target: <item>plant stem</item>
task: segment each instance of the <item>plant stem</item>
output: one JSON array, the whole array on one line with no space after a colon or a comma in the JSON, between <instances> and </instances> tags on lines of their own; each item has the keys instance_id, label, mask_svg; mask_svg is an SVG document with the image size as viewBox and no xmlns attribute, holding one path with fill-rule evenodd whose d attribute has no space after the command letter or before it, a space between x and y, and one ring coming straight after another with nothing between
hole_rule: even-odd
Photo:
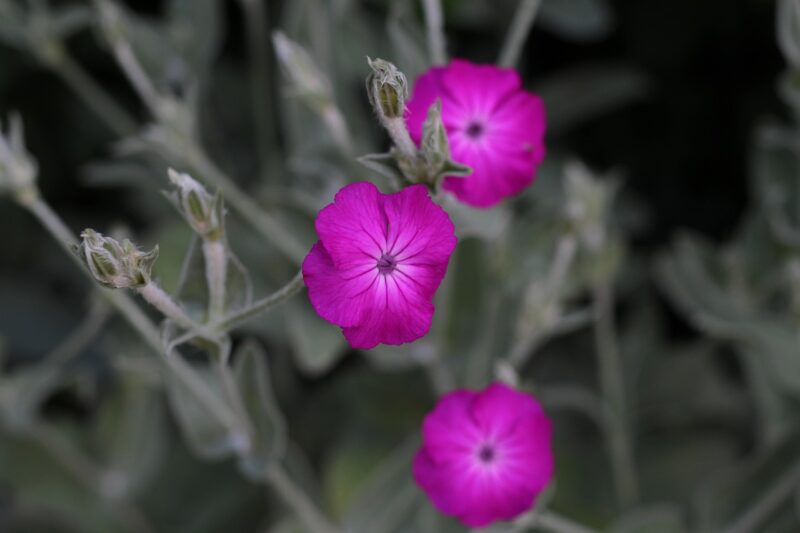
<instances>
[{"instance_id":1,"label":"plant stem","mask_svg":"<svg viewBox=\"0 0 800 533\"><path fill-rule=\"evenodd\" d=\"M527 39L541 4L541 0L520 0L512 19L512 24L502 48L498 63L502 67L514 67L518 61L521 50Z\"/></svg>"},{"instance_id":2,"label":"plant stem","mask_svg":"<svg viewBox=\"0 0 800 533\"><path fill-rule=\"evenodd\" d=\"M203 328L188 316L184 310L163 289L152 281L144 286L137 289L137 292L149 303L163 314L167 318L173 321L181 327L190 331L202 332Z\"/></svg>"},{"instance_id":3,"label":"plant stem","mask_svg":"<svg viewBox=\"0 0 800 533\"><path fill-rule=\"evenodd\" d=\"M306 249L293 238L291 234L269 215L262 210L259 205L228 176L214 164L200 144L194 139L186 139L185 153L174 154L181 157L191 166L220 189L231 206L237 209L250 224L290 259L299 265L305 255ZM135 89L157 120L162 120L161 98L157 91L127 42L116 39L112 44L115 56L119 64Z\"/></svg>"},{"instance_id":4,"label":"plant stem","mask_svg":"<svg viewBox=\"0 0 800 533\"><path fill-rule=\"evenodd\" d=\"M252 426L252 422L242 401L241 395L234 378L230 371L227 357L221 357L216 360L215 368L223 388L223 392L237 417L239 428L243 430L243 439L237 449L241 453L245 454L249 453L253 446L254 430Z\"/></svg>"},{"instance_id":5,"label":"plant stem","mask_svg":"<svg viewBox=\"0 0 800 533\"><path fill-rule=\"evenodd\" d=\"M246 34L248 45L248 56L250 68L252 104L253 104L257 154L259 158L261 175L264 179L269 177L270 163L270 156L275 144L273 123L274 117L272 101L269 94L270 82L270 43L266 32L267 18L266 7L263 0L240 0L245 18Z\"/></svg>"},{"instance_id":6,"label":"plant stem","mask_svg":"<svg viewBox=\"0 0 800 533\"><path fill-rule=\"evenodd\" d=\"M429 50L431 60L434 65L441 65L447 62L444 29L444 21L441 0L422 0L422 6L424 11L425 17Z\"/></svg>"},{"instance_id":7,"label":"plant stem","mask_svg":"<svg viewBox=\"0 0 800 533\"><path fill-rule=\"evenodd\" d=\"M725 529L725 533L754 533L763 529L762 527L771 514L800 488L800 461L798 461L763 494L751 507L741 514L735 522Z\"/></svg>"},{"instance_id":8,"label":"plant stem","mask_svg":"<svg viewBox=\"0 0 800 533\"><path fill-rule=\"evenodd\" d=\"M338 529L332 524L309 498L301 488L297 486L280 465L274 465L267 472L267 482L291 509L297 517L311 533L339 533Z\"/></svg>"},{"instance_id":9,"label":"plant stem","mask_svg":"<svg viewBox=\"0 0 800 533\"><path fill-rule=\"evenodd\" d=\"M61 219L41 197L37 190L31 190L18 196L19 203L31 212L73 260L96 288L128 321L140 334L147 343L155 350L160 353L162 349L160 333L147 316L128 295L123 292L99 287L71 248L77 244L77 240Z\"/></svg>"},{"instance_id":10,"label":"plant stem","mask_svg":"<svg viewBox=\"0 0 800 533\"><path fill-rule=\"evenodd\" d=\"M115 134L125 137L137 131L137 122L105 92L72 57L65 49L56 61L47 62L51 69L59 75L72 90L98 117L104 121Z\"/></svg>"},{"instance_id":11,"label":"plant stem","mask_svg":"<svg viewBox=\"0 0 800 533\"><path fill-rule=\"evenodd\" d=\"M389 134L395 146L403 155L412 160L416 160L418 150L409 133L404 119L400 118L394 119L387 119L383 121L383 125Z\"/></svg>"},{"instance_id":12,"label":"plant stem","mask_svg":"<svg viewBox=\"0 0 800 533\"><path fill-rule=\"evenodd\" d=\"M218 239L213 241L207 240L203 241L202 246L205 262L205 269L209 294L209 299L208 320L213 323L219 321L225 314L226 294L227 266L228 260L226 247L223 239Z\"/></svg>"},{"instance_id":13,"label":"plant stem","mask_svg":"<svg viewBox=\"0 0 800 533\"><path fill-rule=\"evenodd\" d=\"M303 289L304 284L302 272L298 272L298 274L283 287L279 289L272 294L253 303L248 307L235 312L229 315L219 324L212 326L216 331L228 331L238 324L285 301L289 298Z\"/></svg>"},{"instance_id":14,"label":"plant stem","mask_svg":"<svg viewBox=\"0 0 800 533\"><path fill-rule=\"evenodd\" d=\"M638 501L638 486L634 464L630 429L628 423L628 412L622 371L621 358L617 341L614 317L614 302L612 289L608 283L600 283L594 288L595 339L602 395L607 407L604 428L612 466L612 470L619 503L625 509Z\"/></svg>"}]
</instances>

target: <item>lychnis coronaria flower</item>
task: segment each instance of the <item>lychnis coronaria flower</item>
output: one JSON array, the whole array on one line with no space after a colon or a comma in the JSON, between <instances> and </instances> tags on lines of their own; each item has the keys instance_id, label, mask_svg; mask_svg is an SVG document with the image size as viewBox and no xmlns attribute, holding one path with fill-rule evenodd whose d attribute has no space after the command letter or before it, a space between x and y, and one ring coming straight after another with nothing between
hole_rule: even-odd
<instances>
[{"instance_id":1,"label":"lychnis coronaria flower","mask_svg":"<svg viewBox=\"0 0 800 533\"><path fill-rule=\"evenodd\" d=\"M373 184L362 182L346 186L337 193L333 203L321 210L315 224L320 239L313 247L303 262L302 271L312 305L322 318L341 327L346 338L354 348L370 349L380 343L399 344L415 341L429 331L434 310L432 299L445 274L448 262L456 243L453 225L447 213L430 199L424 185L414 185L394 194L382 194Z\"/></svg>"},{"instance_id":2,"label":"lychnis coronaria flower","mask_svg":"<svg viewBox=\"0 0 800 533\"><path fill-rule=\"evenodd\" d=\"M422 431L423 442L414 462L413 473L417 483L442 513L456 518L469 527L481 527L500 520L509 520L530 509L536 497L550 481L554 468L551 447L551 425L539 404L532 396L517 391L503 384L496 383L482 391L458 390L443 397L432 412L425 418Z\"/></svg>"},{"instance_id":3,"label":"lychnis coronaria flower","mask_svg":"<svg viewBox=\"0 0 800 533\"><path fill-rule=\"evenodd\" d=\"M490 207L506 197L517 194L532 183L537 168L544 157L545 112L540 98L522 88L520 77L515 70L486 65L476 65L464 60L453 60L448 66L432 68L416 80L411 98L407 105L408 111L406 119L412 138L419 144L422 133L422 127L431 106L437 99L441 100L441 116L448 134L452 158L457 162L472 167L473 173L466 177L446 177L443 187L454 194L463 202L478 207Z\"/></svg>"}]
</instances>

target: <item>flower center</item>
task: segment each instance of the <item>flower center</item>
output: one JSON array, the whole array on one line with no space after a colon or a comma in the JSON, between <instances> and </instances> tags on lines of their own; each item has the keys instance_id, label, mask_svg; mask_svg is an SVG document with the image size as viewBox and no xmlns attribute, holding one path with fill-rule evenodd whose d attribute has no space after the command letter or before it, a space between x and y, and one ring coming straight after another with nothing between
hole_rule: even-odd
<instances>
[{"instance_id":1,"label":"flower center","mask_svg":"<svg viewBox=\"0 0 800 533\"><path fill-rule=\"evenodd\" d=\"M477 455L479 461L485 465L491 464L494 460L496 456L496 451L493 445L489 443L483 443L478 450Z\"/></svg>"},{"instance_id":2,"label":"flower center","mask_svg":"<svg viewBox=\"0 0 800 533\"><path fill-rule=\"evenodd\" d=\"M465 129L465 134L471 139L476 140L482 136L484 132L484 125L477 121L471 121Z\"/></svg>"},{"instance_id":3,"label":"flower center","mask_svg":"<svg viewBox=\"0 0 800 533\"><path fill-rule=\"evenodd\" d=\"M394 271L397 265L397 261L391 254L385 253L378 259L377 266L380 274L386 275Z\"/></svg>"}]
</instances>

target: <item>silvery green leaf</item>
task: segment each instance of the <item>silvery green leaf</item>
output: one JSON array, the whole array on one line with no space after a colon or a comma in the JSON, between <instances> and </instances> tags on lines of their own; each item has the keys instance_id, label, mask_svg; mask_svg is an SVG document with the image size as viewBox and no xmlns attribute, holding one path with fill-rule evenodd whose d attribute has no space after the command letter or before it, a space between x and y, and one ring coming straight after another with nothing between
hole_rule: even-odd
<instances>
[{"instance_id":1,"label":"silvery green leaf","mask_svg":"<svg viewBox=\"0 0 800 533\"><path fill-rule=\"evenodd\" d=\"M648 92L650 83L642 72L630 66L607 63L600 63L587 66L571 67L551 76L534 88L544 101L547 109L548 133L565 131L575 125L643 98ZM562 0L551 0L550 3L556 3Z\"/></svg>"},{"instance_id":2,"label":"silvery green leaf","mask_svg":"<svg viewBox=\"0 0 800 533\"><path fill-rule=\"evenodd\" d=\"M390 153L378 153L365 155L357 158L357 161L368 168L391 180L396 183L403 180L403 175L394 156Z\"/></svg>"},{"instance_id":3,"label":"silvery green leaf","mask_svg":"<svg viewBox=\"0 0 800 533\"><path fill-rule=\"evenodd\" d=\"M800 4L793 0L778 0L776 16L777 42L781 51L789 63L796 68L800 67Z\"/></svg>"},{"instance_id":4,"label":"silvery green leaf","mask_svg":"<svg viewBox=\"0 0 800 533\"><path fill-rule=\"evenodd\" d=\"M181 60L182 64L174 63L170 68L184 70L180 72L169 73L181 76L187 81L208 75L210 69L219 51L221 43L221 26L222 14L221 5L218 0L171 0L168 5L168 26L172 42Z\"/></svg>"},{"instance_id":5,"label":"silvery green leaf","mask_svg":"<svg viewBox=\"0 0 800 533\"><path fill-rule=\"evenodd\" d=\"M22 368L11 374L0 377L0 411L5 422L9 427L23 429L29 427L39 419L41 406L61 385L62 373L56 365L43 362L26 368Z\"/></svg>"},{"instance_id":6,"label":"silvery green leaf","mask_svg":"<svg viewBox=\"0 0 800 533\"><path fill-rule=\"evenodd\" d=\"M772 489L779 485L794 485L800 472L800 435L796 430L784 437L768 454L752 455L735 465L718 471L698 484L693 492L692 507L696 531L721 531L737 521ZM778 507L755 526L754 531L769 531L768 524L778 520L781 516L789 518L788 523L795 523L791 505L783 505Z\"/></svg>"},{"instance_id":7,"label":"silvery green leaf","mask_svg":"<svg viewBox=\"0 0 800 533\"><path fill-rule=\"evenodd\" d=\"M49 19L50 29L54 36L62 40L68 38L72 35L88 27L92 23L93 17L93 12L86 6L75 5L63 7L57 10L49 11Z\"/></svg>"},{"instance_id":8,"label":"silvery green leaf","mask_svg":"<svg viewBox=\"0 0 800 533\"><path fill-rule=\"evenodd\" d=\"M297 364L303 372L313 375L323 374L335 365L339 358L344 355L346 343L340 329L325 321L317 315L306 298L292 300L286 304L287 327L294 357Z\"/></svg>"},{"instance_id":9,"label":"silvery green leaf","mask_svg":"<svg viewBox=\"0 0 800 533\"><path fill-rule=\"evenodd\" d=\"M601 39L611 32L614 23L612 11L606 0L544 0L540 8L539 17L542 25L564 37L577 41L591 41Z\"/></svg>"},{"instance_id":10,"label":"silvery green leaf","mask_svg":"<svg viewBox=\"0 0 800 533\"><path fill-rule=\"evenodd\" d=\"M233 454L238 443L227 427L216 417L211 415L207 409L193 391L186 386L183 381L171 372L165 376L169 402L173 413L189 448L197 455L206 460L218 460L228 457ZM218 397L222 397L222 387L216 374L206 367L185 363ZM173 357L180 357L180 354L174 354Z\"/></svg>"},{"instance_id":11,"label":"silvery green leaf","mask_svg":"<svg viewBox=\"0 0 800 533\"><path fill-rule=\"evenodd\" d=\"M450 216L456 229L456 234L460 240L470 237L477 237L489 241L498 241L507 231L512 218L511 212L507 206L502 205L489 210L485 209L476 209L456 200L452 195L446 194L441 203Z\"/></svg>"},{"instance_id":12,"label":"silvery green leaf","mask_svg":"<svg viewBox=\"0 0 800 533\"><path fill-rule=\"evenodd\" d=\"M239 464L240 468L247 477L255 481L263 480L270 465L284 456L287 444L286 426L273 391L269 370L266 359L267 355L255 339L244 342L234 355L234 372L237 385L254 430L253 440L248 455L240 457Z\"/></svg>"},{"instance_id":13,"label":"silvery green leaf","mask_svg":"<svg viewBox=\"0 0 800 533\"><path fill-rule=\"evenodd\" d=\"M418 501L419 491L408 472L408 466L411 462L418 445L417 439L410 439L389 454L373 470L360 486L344 513L343 522L350 533L394 533L412 515Z\"/></svg>"},{"instance_id":14,"label":"silvery green leaf","mask_svg":"<svg viewBox=\"0 0 800 533\"><path fill-rule=\"evenodd\" d=\"M167 424L164 408L158 388L149 383L144 382L133 374L124 373L120 374L121 386L115 388L113 396L104 402L98 415L97 436L98 442L102 443L104 467L114 476L115 485L113 489L121 497L129 497L139 493L145 489L158 473L166 452Z\"/></svg>"},{"instance_id":15,"label":"silvery green leaf","mask_svg":"<svg viewBox=\"0 0 800 533\"><path fill-rule=\"evenodd\" d=\"M392 56L399 68L411 79L415 79L429 67L425 48L425 38L424 31L419 24L419 20L414 13L414 2L409 0L392 1L386 24L388 36L394 52Z\"/></svg>"},{"instance_id":16,"label":"silvery green leaf","mask_svg":"<svg viewBox=\"0 0 800 533\"><path fill-rule=\"evenodd\" d=\"M628 510L607 529L607 533L682 533L688 531L685 514L679 506L671 503L663 503L659 504L648 504Z\"/></svg>"}]
</instances>

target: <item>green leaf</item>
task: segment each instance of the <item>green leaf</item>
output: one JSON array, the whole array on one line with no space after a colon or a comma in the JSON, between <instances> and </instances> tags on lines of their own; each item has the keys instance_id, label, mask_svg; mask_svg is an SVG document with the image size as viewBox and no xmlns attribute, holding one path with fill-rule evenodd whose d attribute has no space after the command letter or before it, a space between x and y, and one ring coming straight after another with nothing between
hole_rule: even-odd
<instances>
[{"instance_id":1,"label":"green leaf","mask_svg":"<svg viewBox=\"0 0 800 533\"><path fill-rule=\"evenodd\" d=\"M263 480L270 465L284 456L287 444L286 423L281 413L273 391L265 352L255 340L247 340L234 354L234 370L236 382L254 431L249 452L246 456L242 456L239 461L239 467L247 477L255 481Z\"/></svg>"},{"instance_id":2,"label":"green leaf","mask_svg":"<svg viewBox=\"0 0 800 533\"><path fill-rule=\"evenodd\" d=\"M198 456L207 460L218 460L228 457L236 451L237 441L223 422L209 412L196 396L192 390L185 385L183 381L170 372L166 377L168 397L171 408L189 448ZM222 387L215 373L206 367L186 364L192 368L193 372L213 390L218 397L222 397ZM178 353L173 357L181 357Z\"/></svg>"},{"instance_id":3,"label":"green leaf","mask_svg":"<svg viewBox=\"0 0 800 533\"><path fill-rule=\"evenodd\" d=\"M301 298L287 303L287 326L295 360L301 370L307 374L318 375L326 372L336 364L340 357L344 355L346 342L339 328L328 323L318 316L306 298Z\"/></svg>"},{"instance_id":4,"label":"green leaf","mask_svg":"<svg viewBox=\"0 0 800 533\"><path fill-rule=\"evenodd\" d=\"M122 383L115 389L112 397L104 402L98 415L96 430L97 441L104 459L104 466L117 476L121 482L120 493L127 497L145 490L158 473L166 452L167 439L166 414L159 392L153 385L144 382L133 374L124 372L120 376Z\"/></svg>"},{"instance_id":5,"label":"green leaf","mask_svg":"<svg viewBox=\"0 0 800 533\"><path fill-rule=\"evenodd\" d=\"M542 25L564 37L577 41L591 41L601 39L610 33L613 28L613 14L606 0L544 0L541 6L539 16Z\"/></svg>"}]
</instances>

